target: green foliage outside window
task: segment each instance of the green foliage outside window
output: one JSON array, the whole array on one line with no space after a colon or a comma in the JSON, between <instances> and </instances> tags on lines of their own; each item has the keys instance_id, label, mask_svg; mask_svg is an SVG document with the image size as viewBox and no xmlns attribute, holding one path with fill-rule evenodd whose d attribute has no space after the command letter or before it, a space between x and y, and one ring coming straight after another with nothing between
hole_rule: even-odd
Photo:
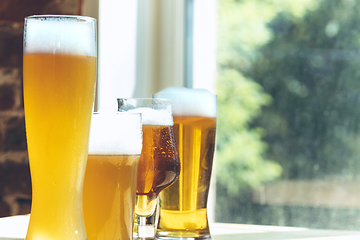
<instances>
[{"instance_id":1,"label":"green foliage outside window","mask_svg":"<svg viewBox=\"0 0 360 240\"><path fill-rule=\"evenodd\" d=\"M358 179L360 171L360 27L360 2L351 0L218 0L218 79L217 83L218 103L218 121L216 165L217 175L217 221L227 221L231 213L251 202L251 189L276 180L307 179L324 179L344 181Z\"/></svg>"}]
</instances>

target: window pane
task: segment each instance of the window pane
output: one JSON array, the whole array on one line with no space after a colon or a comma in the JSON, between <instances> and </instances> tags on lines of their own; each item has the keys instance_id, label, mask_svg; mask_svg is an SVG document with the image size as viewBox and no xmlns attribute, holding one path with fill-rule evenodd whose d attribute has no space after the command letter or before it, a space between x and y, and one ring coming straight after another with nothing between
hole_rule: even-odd
<instances>
[{"instance_id":1,"label":"window pane","mask_svg":"<svg viewBox=\"0 0 360 240\"><path fill-rule=\"evenodd\" d=\"M218 99L217 170L216 222L228 222L340 229L360 229L360 137L359 133L360 113L359 105L360 101L360 2L353 0L218 0L218 72L217 89Z\"/></svg>"}]
</instances>

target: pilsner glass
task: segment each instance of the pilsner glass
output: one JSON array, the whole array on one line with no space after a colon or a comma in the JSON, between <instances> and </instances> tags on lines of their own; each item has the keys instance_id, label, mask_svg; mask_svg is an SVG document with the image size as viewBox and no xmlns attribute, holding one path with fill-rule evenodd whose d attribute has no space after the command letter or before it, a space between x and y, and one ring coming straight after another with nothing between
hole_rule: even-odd
<instances>
[{"instance_id":1,"label":"pilsner glass","mask_svg":"<svg viewBox=\"0 0 360 240\"><path fill-rule=\"evenodd\" d=\"M174 132L178 145L178 149L181 165L181 170L178 181L160 193L160 214L156 237L163 239L172 239L176 238L187 239L204 239L211 238L208 224L207 213L207 204L210 182L215 144L216 120L216 96L205 90L181 88L168 88L154 95L154 97L167 98L172 98L173 102Z\"/></svg>"},{"instance_id":2,"label":"pilsner glass","mask_svg":"<svg viewBox=\"0 0 360 240\"><path fill-rule=\"evenodd\" d=\"M134 238L150 238L155 236L155 221L147 222L151 219L153 219L157 204L157 198L159 193L174 182L178 177L180 170L180 164L176 148L173 132L173 121L171 109L171 100L167 99L153 99L118 99L119 111L128 112L139 112L142 114L143 134L143 146L139 164L137 182L135 212L137 216L135 223L134 234Z\"/></svg>"},{"instance_id":3,"label":"pilsner glass","mask_svg":"<svg viewBox=\"0 0 360 240\"><path fill-rule=\"evenodd\" d=\"M28 150L32 182L32 200L31 215L26 239L73 239L86 240L86 235L83 218L82 205L82 199L83 183L87 159L90 122L95 90L97 46L96 41L96 20L89 17L53 15L40 15L25 18L24 33L23 81L25 117Z\"/></svg>"},{"instance_id":4,"label":"pilsner glass","mask_svg":"<svg viewBox=\"0 0 360 240\"><path fill-rule=\"evenodd\" d=\"M93 114L90 131L89 152L84 182L83 201L84 219L88 240L106 240L115 239L128 240L132 239L133 229L135 200L138 165L142 147L142 133L141 114L115 113L102 112Z\"/></svg>"}]
</instances>

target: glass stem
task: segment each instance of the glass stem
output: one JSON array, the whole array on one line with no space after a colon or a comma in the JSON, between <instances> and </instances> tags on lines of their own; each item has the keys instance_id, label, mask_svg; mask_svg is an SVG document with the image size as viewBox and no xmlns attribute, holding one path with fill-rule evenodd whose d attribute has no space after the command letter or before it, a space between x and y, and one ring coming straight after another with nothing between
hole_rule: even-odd
<instances>
[{"instance_id":1,"label":"glass stem","mask_svg":"<svg viewBox=\"0 0 360 240\"><path fill-rule=\"evenodd\" d=\"M155 223L153 220L154 216L145 217L141 216L139 216L138 219L138 238L141 239L154 239L155 235Z\"/></svg>"}]
</instances>

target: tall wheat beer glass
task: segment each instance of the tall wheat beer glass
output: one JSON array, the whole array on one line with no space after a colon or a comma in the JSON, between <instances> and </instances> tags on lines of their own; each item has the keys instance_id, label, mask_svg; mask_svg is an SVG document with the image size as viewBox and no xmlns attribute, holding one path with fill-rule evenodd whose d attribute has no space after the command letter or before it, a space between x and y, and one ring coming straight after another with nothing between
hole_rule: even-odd
<instances>
[{"instance_id":1,"label":"tall wheat beer glass","mask_svg":"<svg viewBox=\"0 0 360 240\"><path fill-rule=\"evenodd\" d=\"M84 184L83 201L84 219L88 240L131 240L133 232L134 214L137 175L138 165L142 147L142 133L141 114L115 113L107 113L106 112L94 113L91 124L89 146L89 152Z\"/></svg>"},{"instance_id":2,"label":"tall wheat beer glass","mask_svg":"<svg viewBox=\"0 0 360 240\"><path fill-rule=\"evenodd\" d=\"M32 16L25 19L24 40L23 75L24 101L27 141L32 181L32 203L30 220L26 240L39 239L55 240L86 239L82 208L82 199L83 183L87 159L90 122L94 96L94 88L96 76L96 20L89 17L72 16L44 15L42 16Z\"/></svg>"},{"instance_id":3,"label":"tall wheat beer glass","mask_svg":"<svg viewBox=\"0 0 360 240\"><path fill-rule=\"evenodd\" d=\"M168 88L154 95L154 97L168 98L172 98L173 113L174 121L174 131L178 147L179 155L181 163L181 170L178 181L160 193L160 216L156 236L159 238L204 239L211 238L207 218L207 204L212 168L215 143L216 119L216 108L217 110L216 96L205 90L181 88Z\"/></svg>"},{"instance_id":4,"label":"tall wheat beer glass","mask_svg":"<svg viewBox=\"0 0 360 240\"><path fill-rule=\"evenodd\" d=\"M176 148L173 132L173 119L171 109L171 99L118 99L119 111L126 112L138 112L142 114L143 134L143 145L142 152L139 163L136 193L136 199L135 212L138 218L135 225L134 238L153 238L155 234L155 213L158 195L161 191L172 184L178 177L180 170L180 164Z\"/></svg>"}]
</instances>

